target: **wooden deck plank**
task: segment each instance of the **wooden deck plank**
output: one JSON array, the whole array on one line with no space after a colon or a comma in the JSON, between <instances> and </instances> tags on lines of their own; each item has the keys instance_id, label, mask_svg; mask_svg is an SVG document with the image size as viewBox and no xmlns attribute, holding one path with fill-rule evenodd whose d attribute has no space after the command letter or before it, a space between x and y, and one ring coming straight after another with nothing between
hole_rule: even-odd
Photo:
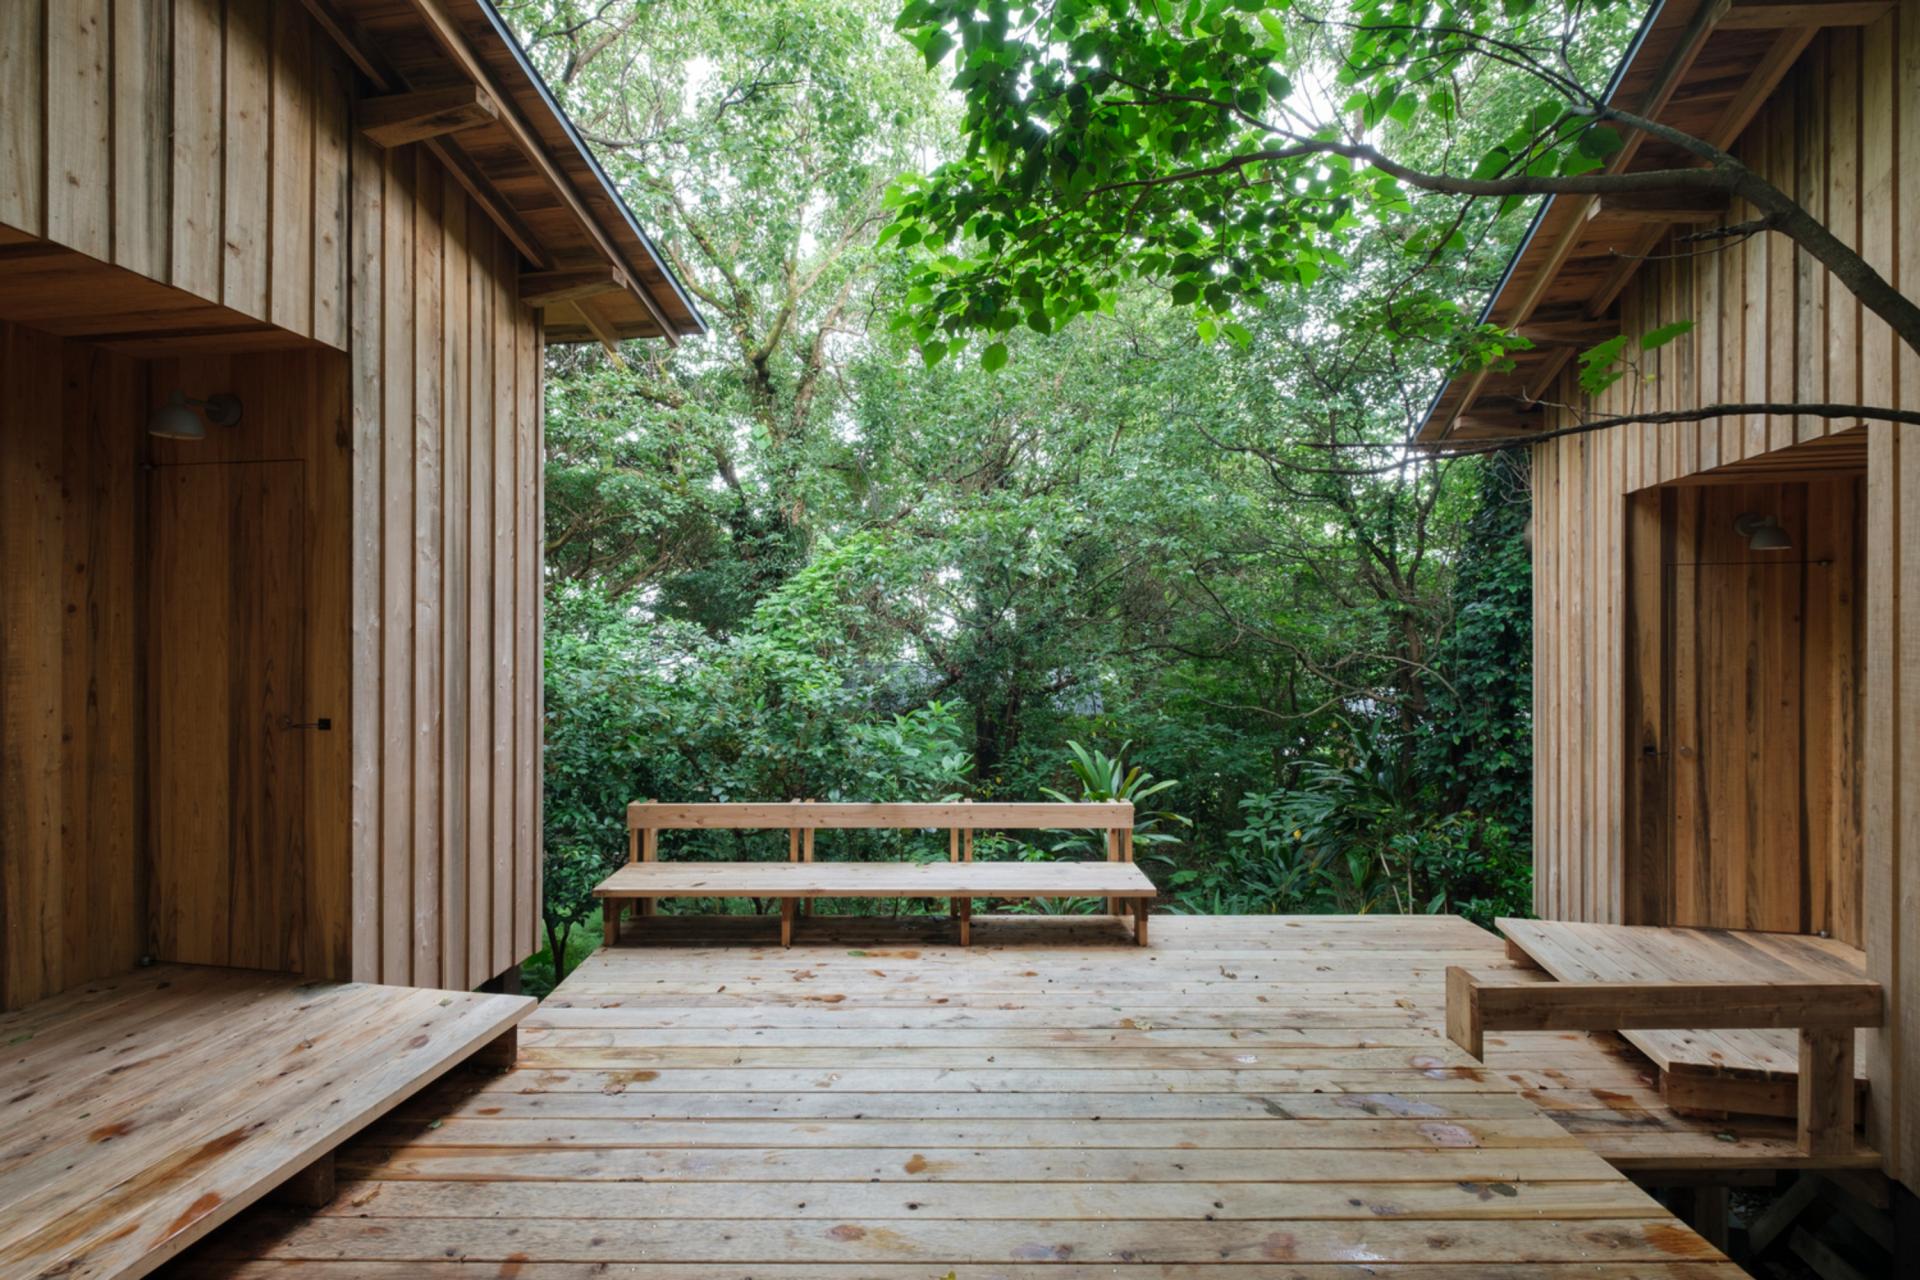
<instances>
[{"instance_id":1,"label":"wooden deck plank","mask_svg":"<svg viewBox=\"0 0 1920 1280\"><path fill-rule=\"evenodd\" d=\"M0 1246L11 1274L110 1277L144 1276L512 1026L533 1007L528 1000L342 983L307 984L294 977L167 965L60 996L0 1019L8 1123L0 1154Z\"/></svg>"},{"instance_id":2,"label":"wooden deck plank","mask_svg":"<svg viewBox=\"0 0 1920 1280\"><path fill-rule=\"evenodd\" d=\"M1139 949L1112 919L998 916L969 952L943 941L948 922L814 919L788 953L769 945L767 917L653 918L581 966L525 1025L515 1071L448 1082L413 1099L338 1154L338 1195L311 1217L257 1209L209 1240L179 1267L185 1276L458 1277L507 1274L529 1280L613 1273L665 1280L966 1276L1186 1280L1284 1272L1304 1280L1490 1280L1581 1275L1607 1280L1732 1280L1739 1273L1589 1148L1581 1128L1671 1144L1694 1133L1658 1106L1644 1063L1579 1044L1496 1045L1501 1061L1486 1067L1452 1050L1440 1029L1446 963L1501 964L1499 940L1456 920L1162 918L1154 948ZM1591 1054L1586 1093L1560 1089L1546 1106L1528 1094L1553 1086L1567 1046ZM835 864L778 864L815 874Z\"/></svg>"}]
</instances>

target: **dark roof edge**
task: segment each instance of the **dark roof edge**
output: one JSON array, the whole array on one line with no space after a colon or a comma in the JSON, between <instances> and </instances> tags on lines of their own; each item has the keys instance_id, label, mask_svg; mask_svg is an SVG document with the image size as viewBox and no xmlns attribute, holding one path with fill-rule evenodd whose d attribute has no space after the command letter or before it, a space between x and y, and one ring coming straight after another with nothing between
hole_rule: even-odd
<instances>
[{"instance_id":1,"label":"dark roof edge","mask_svg":"<svg viewBox=\"0 0 1920 1280\"><path fill-rule=\"evenodd\" d=\"M1524 235L1516 245L1499 279L1488 294L1476 323L1486 323L1537 234L1557 196L1549 195L1539 205ZM1615 67L1602 100L1611 103L1658 19L1666 7L1668 0L1653 0L1632 40ZM1436 391L1411 439L1416 437L1432 420L1448 390L1459 373L1457 366ZM1469 407L1462 405L1462 413Z\"/></svg>"},{"instance_id":2,"label":"dark roof edge","mask_svg":"<svg viewBox=\"0 0 1920 1280\"><path fill-rule=\"evenodd\" d=\"M652 257L697 327L694 332L703 334L709 331L704 317L646 231L642 228L622 195L575 127L569 115L553 95L543 76L531 62L523 46L496 9L493 0L475 0L476 4L588 166L631 230Z\"/></svg>"}]
</instances>

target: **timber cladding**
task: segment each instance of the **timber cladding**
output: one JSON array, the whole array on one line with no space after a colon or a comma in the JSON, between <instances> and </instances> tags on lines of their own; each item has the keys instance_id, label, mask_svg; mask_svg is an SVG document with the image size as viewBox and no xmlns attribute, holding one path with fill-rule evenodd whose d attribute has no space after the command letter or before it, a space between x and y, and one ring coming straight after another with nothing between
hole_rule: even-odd
<instances>
[{"instance_id":1,"label":"timber cladding","mask_svg":"<svg viewBox=\"0 0 1920 1280\"><path fill-rule=\"evenodd\" d=\"M1908 1186L1920 1185L1920 848L1920 496L1920 444L1891 424L1776 416L1623 428L1534 446L1536 910L1545 918L1649 924L1673 910L1739 910L1767 929L1796 920L1858 942L1889 1000L1889 1021L1870 1041L1869 1137ZM1920 405L1920 360L1809 259L1780 237L1758 236L1705 253L1679 254L1673 228L1619 294L1619 331L1631 334L1692 318L1693 332L1642 358L1642 367L1589 404L1596 415L1734 400ZM1865 29L1834 28L1817 34L1734 146L1736 153L1802 201L1911 296L1920 296L1920 196L1910 175L1920 174L1920 14L1907 4ZM1761 748L1791 736L1809 767L1791 776L1702 780L1700 766L1676 760L1664 783L1645 763L1688 743L1663 738L1658 672L1674 635L1658 623L1663 598L1669 617L1693 618L1684 645L1743 637L1773 662L1791 646L1797 655L1768 678L1798 684L1788 708L1740 704L1755 771L1778 767ZM1782 822L1797 822L1805 879L1789 885L1751 859L1741 870L1694 856L1717 838L1731 851L1740 841L1697 807L1672 826L1682 769L1693 769L1692 795L1742 793L1755 805L1731 816L1761 842L1781 838ZM1732 506L1767 501L1800 523L1789 560L1820 563L1763 569L1721 567ZM1710 710L1747 690L1690 688L1682 704ZM1583 399L1565 372L1542 399L1567 405ZM1720 550L1675 548L1676 537L1721 538ZM1691 671L1717 677L1710 643ZM1549 408L1546 427L1570 424L1566 410ZM1752 216L1735 202L1728 223ZM1718 485L1750 486L1741 498Z\"/></svg>"},{"instance_id":2,"label":"timber cladding","mask_svg":"<svg viewBox=\"0 0 1920 1280\"><path fill-rule=\"evenodd\" d=\"M355 131L355 72L300 4L275 0L12 0L0 5L0 250L60 265L45 288L1 290L0 579L8 605L0 642L0 1004L10 1008L153 956L272 967L322 977L470 988L515 965L536 948L540 865L541 318L517 296L520 255L425 147L376 148ZM145 417L173 390L239 393L244 420L192 443L150 439ZM243 701L272 686L247 737L192 721L185 711L203 691ZM206 786L218 783L218 815L155 799L156 786ZM118 293L141 301L104 327L84 314ZM236 611L251 589L266 591L279 608ZM223 642L198 653L181 630L192 625ZM234 661L210 677L203 661L215 650Z\"/></svg>"}]
</instances>

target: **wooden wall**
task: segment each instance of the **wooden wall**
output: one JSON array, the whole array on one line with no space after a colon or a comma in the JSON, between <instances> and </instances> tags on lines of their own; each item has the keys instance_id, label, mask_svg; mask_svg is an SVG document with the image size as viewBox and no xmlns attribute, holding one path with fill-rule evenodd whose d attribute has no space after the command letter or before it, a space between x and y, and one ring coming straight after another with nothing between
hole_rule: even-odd
<instances>
[{"instance_id":1,"label":"wooden wall","mask_svg":"<svg viewBox=\"0 0 1920 1280\"><path fill-rule=\"evenodd\" d=\"M136 539L140 489L136 435L123 427L145 404L145 383L138 362L0 321L0 593L0 842L0 1008L12 1007L93 977L132 966L146 950L142 793L137 785L143 720L135 666L138 657Z\"/></svg>"},{"instance_id":2,"label":"wooden wall","mask_svg":"<svg viewBox=\"0 0 1920 1280\"><path fill-rule=\"evenodd\" d=\"M8 0L0 5L0 224L186 290L302 340L346 352L346 407L333 443L346 462L337 488L305 484L309 532L337 540L338 554L308 565L310 591L339 589L338 636L308 651L309 664L333 661L346 689L333 741L348 744L344 782L309 786L308 838L345 851L345 895L310 918L300 952L316 973L425 985L476 986L535 950L539 904L541 340L538 315L517 300L518 258L463 190L420 149L376 150L353 131L355 79L335 47L291 0ZM56 952L0 983L4 1005L121 967L136 947L40 937L16 944ZM36 919L77 911L79 843L58 850L66 879L8 885L7 918ZM0 784L0 823L13 821L17 797L52 804L47 759L10 757ZM227 350L227 331L195 334L161 317L101 341L116 349L163 332L175 349ZM32 643L47 644L47 618L19 622ZM9 503L19 537L45 538ZM8 878L24 877L10 844L0 852ZM23 456L6 464L26 471L48 464Z\"/></svg>"},{"instance_id":3,"label":"wooden wall","mask_svg":"<svg viewBox=\"0 0 1920 1280\"><path fill-rule=\"evenodd\" d=\"M1628 684L1629 646L1648 629L1629 627L1629 575L1647 570L1627 555L1629 542L1659 534L1626 495L1719 468L1780 469L1772 478L1864 465L1866 477L1863 769L1864 903L1860 929L1872 972L1888 989L1894 1017L1871 1051L1870 1135L1908 1185L1920 1185L1920 946L1911 932L1920 909L1920 557L1912 549L1920 522L1920 445L1906 428L1853 422L1779 417L1723 420L1691 426L1631 427L1549 443L1534 450L1536 638L1535 771L1536 909L1545 917L1602 921L1634 920L1626 862L1644 845L1634 827L1646 812L1629 804L1629 758L1648 745L1654 721ZM1762 236L1694 259L1653 259L1620 297L1624 329L1635 333L1679 318L1697 319L1698 329L1649 357L1642 378L1626 378L1592 407L1601 411L1771 397L1920 406L1920 360L1807 258L1778 237ZM1871 27L1829 30L1817 38L1735 148L1744 158L1824 214L1832 228L1915 297L1920 291L1920 15L1906 4ZM1548 399L1573 402L1579 393L1565 377Z\"/></svg>"},{"instance_id":4,"label":"wooden wall","mask_svg":"<svg viewBox=\"0 0 1920 1280\"><path fill-rule=\"evenodd\" d=\"M542 485L541 410L542 337L535 314L516 301L516 253L423 149L384 152L357 142L352 154L353 487L359 507L351 553L354 752L352 778L354 976L367 980L456 987L476 986L535 951L539 912Z\"/></svg>"}]
</instances>

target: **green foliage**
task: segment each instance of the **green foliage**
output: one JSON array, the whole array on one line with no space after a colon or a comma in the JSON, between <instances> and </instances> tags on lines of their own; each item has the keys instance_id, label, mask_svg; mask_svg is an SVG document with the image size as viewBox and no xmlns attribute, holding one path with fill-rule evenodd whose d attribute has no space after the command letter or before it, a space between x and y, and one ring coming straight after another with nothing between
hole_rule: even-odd
<instances>
[{"instance_id":1,"label":"green foliage","mask_svg":"<svg viewBox=\"0 0 1920 1280\"><path fill-rule=\"evenodd\" d=\"M1080 315L1105 314L1131 285L1149 281L1194 317L1201 333L1247 341L1242 312L1269 294L1310 286L1349 261L1356 236L1384 227L1402 247L1404 275L1396 291L1408 330L1486 362L1485 333L1459 295L1421 276L1434 255L1467 253L1491 224L1526 207L1540 180L1590 174L1624 144L1617 129L1594 122L1596 96L1640 8L1623 0L1564 6L1516 0L1365 0L1332 13L1288 0L1176 3L1069 0L1015 7L1000 0L907 0L896 25L963 100L965 151L924 177L908 174L888 197L894 220L882 235L915 256L917 269L896 324L926 351L947 354L977 334L1048 333ZM1448 192L1461 178L1497 184L1466 210Z\"/></svg>"},{"instance_id":2,"label":"green foliage","mask_svg":"<svg viewBox=\"0 0 1920 1280\"><path fill-rule=\"evenodd\" d=\"M1456 226L1426 197L1358 184L1355 166L1325 165L1346 207L1312 226L1267 221L1272 192L1154 186L1134 225L1098 231L1102 196L1062 194L1074 80L1061 80L1032 197L1049 212L995 211L1029 169L1027 140L979 141L972 88L1037 64L982 55L1078 14L1057 56L1090 68L1102 54L1063 46L1134 23L1181 63L1163 88L1271 64L1256 80L1277 104L1331 80L1323 40L1277 9L1219 9L1266 47L1202 66L1228 31L1204 11L1063 3L1045 12L978 9L999 35L940 20L907 26L919 50L890 36L891 0L791 0L742 8L708 0L521 0L539 58L697 293L716 331L670 352L630 344L620 367L589 347L548 353L546 892L551 952L568 964L594 939L588 887L622 858L628 800L1134 798L1142 860L1181 910L1509 910L1526 899L1525 554L1507 477L1493 506L1492 463L1411 460L1400 446L1442 363L1466 356L1499 362L1520 340L1460 323L1521 226L1494 213ZM1511 83L1480 82L1471 113L1429 93L1362 103L1384 132L1431 157L1507 142L1535 105ZM1110 83L1086 109L1111 166L1152 164L1180 129L1195 160L1218 153L1217 115L1124 107ZM942 858L944 840L920 833L833 833L822 858ZM667 857L785 857L779 835L673 833ZM1099 855L1081 835L980 837L980 857ZM879 205L888 178L932 168L890 212ZM940 190L981 213L943 226ZM978 67L956 99L939 88L951 74ZM672 910L753 909L766 904L690 902ZM1518 668L1483 674L1475 650ZM980 166L981 187L942 187Z\"/></svg>"}]
</instances>

